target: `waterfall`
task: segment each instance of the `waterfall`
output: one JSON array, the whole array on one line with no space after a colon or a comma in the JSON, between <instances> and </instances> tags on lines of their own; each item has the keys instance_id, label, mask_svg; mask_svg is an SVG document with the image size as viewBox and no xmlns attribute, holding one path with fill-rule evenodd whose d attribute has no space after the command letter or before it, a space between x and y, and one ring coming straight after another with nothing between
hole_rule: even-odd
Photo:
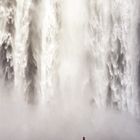
<instances>
[{"instance_id":1,"label":"waterfall","mask_svg":"<svg viewBox=\"0 0 140 140\"><path fill-rule=\"evenodd\" d=\"M137 72L139 60L139 53L136 51L139 49L137 34L137 26L139 22L138 12L138 5L137 1L123 1L125 2L117 1L107 1L106 5L102 0L96 1L91 0L90 5L90 9L89 32L90 32L89 39L90 37L89 44L91 47L93 63L92 68L93 73L92 75L95 80L93 83L93 88L94 86L95 93L94 97L97 104L104 106L111 106L114 108L125 111L128 110L132 113L138 113L139 99L138 100L139 91L139 87L137 83L138 72Z\"/></svg>"},{"instance_id":2,"label":"waterfall","mask_svg":"<svg viewBox=\"0 0 140 140\"><path fill-rule=\"evenodd\" d=\"M87 98L87 101L98 107L108 107L115 108L119 110L128 111L134 114L139 113L139 50L139 18L138 14L139 10L139 4L137 1L129 0L122 2L118 0L107 0L105 4L102 0L95 1L91 0L80 0L74 1L66 0L62 1L50 0L43 0L39 1L35 0L31 0L27 1L23 0L10 1L1 1L0 14L1 21L0 22L1 41L0 56L1 76L5 84L8 85L8 81L14 81L14 87L20 92L22 88L22 96L26 98L29 101L36 97L38 101L41 100L47 101L59 94L60 98L71 100L74 102L76 98Z\"/></svg>"},{"instance_id":3,"label":"waterfall","mask_svg":"<svg viewBox=\"0 0 140 140\"><path fill-rule=\"evenodd\" d=\"M54 91L54 87L55 88L53 84L54 82L54 78L53 78L55 73L55 69L56 51L58 46L57 43L58 26L57 15L57 3L56 1L48 0L43 0L42 3L42 17L44 17L42 22L41 37L42 35L41 42L41 79L41 91L43 99L48 100L50 99ZM47 93L49 94L46 94Z\"/></svg>"},{"instance_id":4,"label":"waterfall","mask_svg":"<svg viewBox=\"0 0 140 140\"><path fill-rule=\"evenodd\" d=\"M57 134L61 133L56 127L50 126L54 121L58 127L62 121L67 122L70 127L67 129L65 125L61 126L66 135L71 128L72 120L68 117L71 116L78 128L82 127L86 125L86 128L80 129L76 131L80 136L85 130L87 135L93 135L85 129L89 126L90 129L92 123L96 125L95 121L91 116L94 114L99 126L100 127L100 122L104 121L100 116L105 115L106 123L109 122L109 117L104 113L98 113L94 110L104 110L110 114L110 109L116 115L110 115L113 119L117 116L116 112L129 114L136 118L140 118L140 40L140 4L139 0L53 0L0 0L0 91L0 101L7 96L5 93L10 93L8 98L10 103L18 101L18 105L32 110L26 112L23 116L29 121L32 115L26 116L38 109L35 120L44 118L50 128L46 135L48 139L53 140L52 135L53 128L56 128ZM77 134L70 136L68 140L74 137L76 140ZM104 133L108 133L109 129L105 131L100 128ZM39 113L47 117L41 118ZM63 137L59 137L61 140L66 139ZM99 118L95 115L100 114ZM31 123L32 128L35 125ZM134 139L138 138L138 134ZM36 121L36 126L39 121ZM0 102L0 109L2 103ZM132 125L130 120L130 127Z\"/></svg>"}]
</instances>

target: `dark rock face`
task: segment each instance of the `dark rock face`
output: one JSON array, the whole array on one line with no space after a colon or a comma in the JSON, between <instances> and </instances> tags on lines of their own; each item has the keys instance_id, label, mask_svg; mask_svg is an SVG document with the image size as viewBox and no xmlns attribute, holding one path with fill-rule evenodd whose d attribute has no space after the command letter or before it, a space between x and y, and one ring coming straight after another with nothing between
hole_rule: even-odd
<instances>
[{"instance_id":1,"label":"dark rock face","mask_svg":"<svg viewBox=\"0 0 140 140\"><path fill-rule=\"evenodd\" d=\"M5 0L7 1L2 1L3 6L5 7L5 11L6 15L4 18L5 19L4 24L4 29L2 29L6 32L3 35L0 46L0 65L1 69L0 73L2 78L7 82L11 83L14 79L14 74L13 57L14 38L15 32L15 21L14 23L15 17L15 9L16 1L14 0Z\"/></svg>"},{"instance_id":2,"label":"dark rock face","mask_svg":"<svg viewBox=\"0 0 140 140\"><path fill-rule=\"evenodd\" d=\"M12 54L11 56L12 52L12 46L10 40L10 36L6 36L8 37L2 42L0 49L0 60L1 72L1 76L4 76L5 81L9 81L7 82L13 81L14 77L13 61Z\"/></svg>"},{"instance_id":3,"label":"dark rock face","mask_svg":"<svg viewBox=\"0 0 140 140\"><path fill-rule=\"evenodd\" d=\"M27 43L27 64L25 70L25 74L27 86L26 93L26 98L28 102L29 103L33 104L37 102L37 98L38 92L37 88L38 84L37 75L39 70L38 65L38 61L37 61L40 45L40 36L37 25L37 16L36 16L38 11L37 4L38 6L39 2L40 1L36 0L34 1L33 1L32 5L29 11L30 20L29 27L29 31Z\"/></svg>"}]
</instances>

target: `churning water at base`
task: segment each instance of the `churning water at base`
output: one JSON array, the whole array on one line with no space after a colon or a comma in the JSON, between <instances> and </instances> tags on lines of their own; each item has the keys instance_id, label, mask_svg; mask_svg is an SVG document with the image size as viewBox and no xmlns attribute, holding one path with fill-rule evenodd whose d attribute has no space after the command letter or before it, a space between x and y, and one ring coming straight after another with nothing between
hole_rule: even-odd
<instances>
[{"instance_id":1,"label":"churning water at base","mask_svg":"<svg viewBox=\"0 0 140 140\"><path fill-rule=\"evenodd\" d=\"M140 127L139 123L140 113L140 80L139 76L140 68L140 40L140 19L139 15L140 9L139 0L71 0L0 0L0 93L0 139L5 140L62 140L76 140L80 139L84 136L89 140L138 140L140 136L139 133Z\"/></svg>"}]
</instances>

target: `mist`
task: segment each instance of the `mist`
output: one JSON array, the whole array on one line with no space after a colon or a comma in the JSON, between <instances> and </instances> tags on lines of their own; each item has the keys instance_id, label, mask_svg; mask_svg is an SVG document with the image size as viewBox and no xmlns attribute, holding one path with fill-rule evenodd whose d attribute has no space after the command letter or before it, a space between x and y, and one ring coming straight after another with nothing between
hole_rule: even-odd
<instances>
[{"instance_id":1,"label":"mist","mask_svg":"<svg viewBox=\"0 0 140 140\"><path fill-rule=\"evenodd\" d=\"M85 136L87 140L138 140L140 135L139 134L140 127L139 120L135 118L131 115L127 113L121 113L117 111L109 109L105 110L102 109L92 108L86 105L82 101L82 103L78 105L69 104L69 106L64 108L65 104L57 103L44 104L36 105L30 105L25 103L24 101L20 102L16 98L9 99L9 97L5 98L1 98L0 109L0 139L5 140L32 140L30 139L37 140L46 140L44 139L55 140L57 139L62 140L75 140L79 139L82 140L82 137ZM59 110L58 108L59 105Z\"/></svg>"}]
</instances>

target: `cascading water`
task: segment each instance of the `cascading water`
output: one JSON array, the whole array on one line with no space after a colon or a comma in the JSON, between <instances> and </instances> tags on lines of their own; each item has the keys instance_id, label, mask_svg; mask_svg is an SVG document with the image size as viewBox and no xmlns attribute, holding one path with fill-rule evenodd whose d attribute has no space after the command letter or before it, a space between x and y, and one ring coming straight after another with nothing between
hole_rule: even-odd
<instances>
[{"instance_id":1,"label":"cascading water","mask_svg":"<svg viewBox=\"0 0 140 140\"><path fill-rule=\"evenodd\" d=\"M117 1L107 1L105 5L103 1L93 1L91 0L90 5L90 19L89 30L90 34L89 38L91 38L89 44L91 47L93 63L92 68L93 74L92 74L95 80L93 83L93 90L95 90L95 100L99 106L101 105L105 106L108 105L116 108L120 110L127 110L135 114L139 112L138 110L139 102L138 96L139 92L139 86L137 83L137 77L138 77L137 73L139 57L139 52L137 52L139 47L137 43L137 26L139 21L138 12L138 1L123 1L125 2Z\"/></svg>"},{"instance_id":2,"label":"cascading water","mask_svg":"<svg viewBox=\"0 0 140 140\"><path fill-rule=\"evenodd\" d=\"M0 84L1 92L0 96L3 97L3 92L9 92L2 89L12 90L8 104L14 104L13 108L17 108L17 110L13 112L18 114L25 124L25 127L19 120L17 127L20 127L21 132L20 136L27 135L22 139L40 139L42 134L43 139L56 140L57 136L60 140L67 139L71 139L75 140L83 135L87 135L89 139L103 139L103 137L97 136L95 128L99 130L108 140L112 140L114 135L115 139L123 139L138 140L139 135L135 131L139 130L139 126L133 127L133 122L128 124L133 129L131 137L117 137L118 133L116 133L111 130L101 128L104 123L104 120L99 117L100 119L95 114L104 115L106 124L110 122L109 117L116 119L117 113L113 112L114 115L105 115L110 110L116 110L120 112L130 113L135 117L140 118L140 100L139 96L140 88L140 80L139 76L140 68L139 40L140 36L140 19L139 15L140 9L139 4L139 0L55 0L0 0ZM29 123L32 118L31 112L36 108L38 112L34 115L36 123ZM24 107L23 112L24 119L19 115L17 105ZM34 128L39 124L43 132L39 135L38 129ZM35 137L30 130L31 135L26 131L30 128L34 132L38 132ZM43 120L49 124L47 128L41 125ZM79 129L73 133L71 123ZM106 110L103 114L98 113L97 109ZM124 123L125 114L120 121L114 123ZM112 135L107 137L106 133L111 131ZM12 139L19 139L19 137L14 135ZM0 102L0 108L3 108L3 104ZM116 125L122 134L120 126ZM48 132L45 133L44 129L48 129ZM13 102L10 98L16 98ZM42 118L38 115L42 112ZM64 137L60 134L65 132ZM57 126L52 126L53 122ZM59 131L59 127L64 129ZM19 126L21 123L24 128ZM1 139L10 139L5 137ZM118 121L121 118L117 117ZM54 129L56 133L53 134ZM1 126L0 130L3 130ZM30 127L27 124L28 122Z\"/></svg>"}]
</instances>

